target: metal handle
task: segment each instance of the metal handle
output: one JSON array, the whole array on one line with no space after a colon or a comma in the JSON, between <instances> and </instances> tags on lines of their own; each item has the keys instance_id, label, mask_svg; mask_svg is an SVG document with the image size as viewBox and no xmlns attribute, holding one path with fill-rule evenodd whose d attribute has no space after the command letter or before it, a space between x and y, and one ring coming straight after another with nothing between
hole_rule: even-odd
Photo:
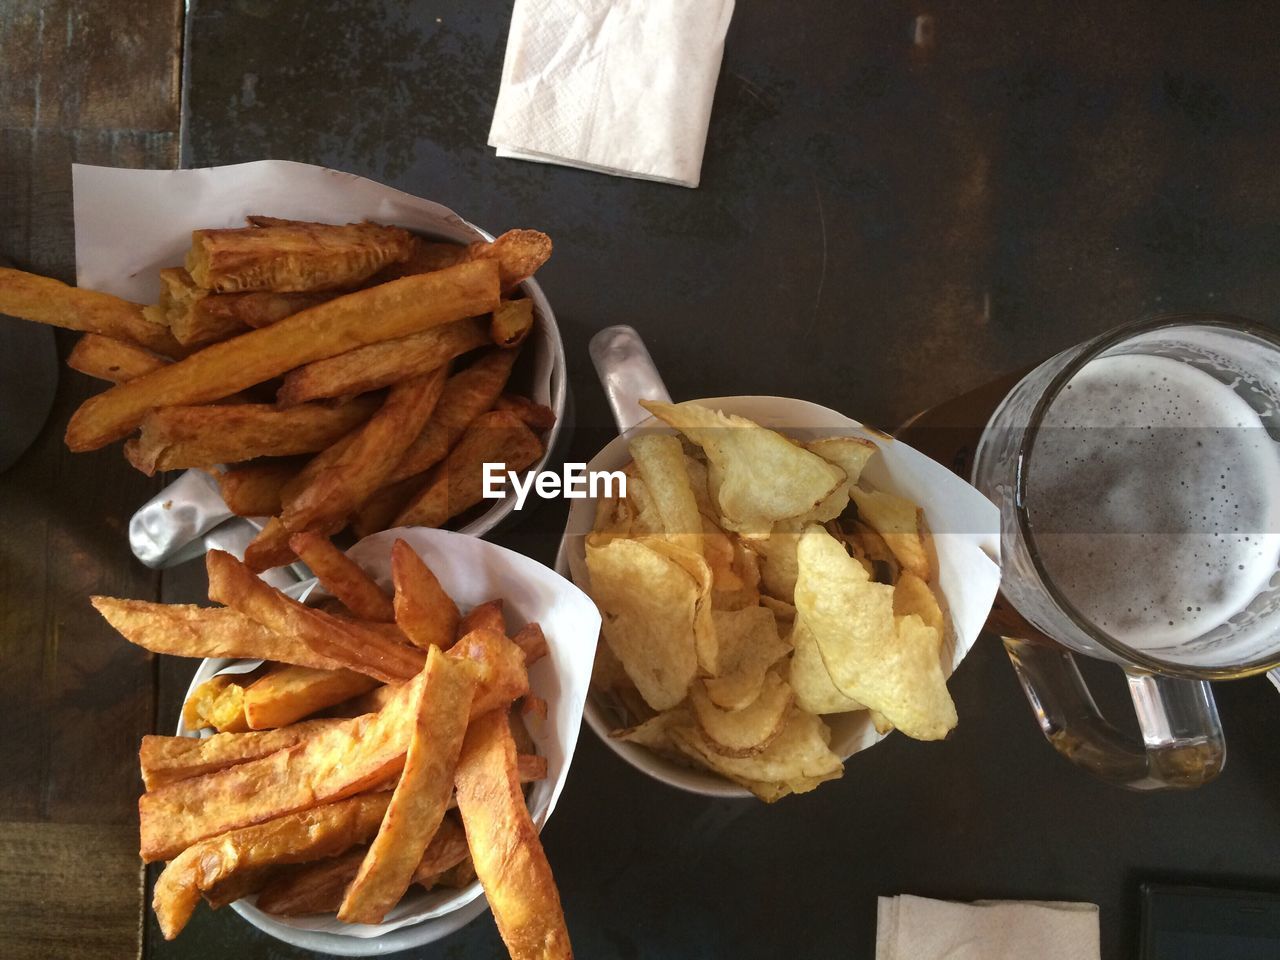
<instances>
[{"instance_id":1,"label":"metal handle","mask_svg":"<svg viewBox=\"0 0 1280 960\"><path fill-rule=\"evenodd\" d=\"M671 402L671 397L640 335L632 326L616 325L604 329L594 335L589 344L589 353L598 375L620 433L624 433L650 416L637 402L642 399Z\"/></svg>"},{"instance_id":2,"label":"metal handle","mask_svg":"<svg viewBox=\"0 0 1280 960\"><path fill-rule=\"evenodd\" d=\"M1004 636L1003 642L1046 739L1065 757L1105 781L1133 790L1185 789L1200 786L1214 779L1225 766L1226 746L1213 695L1208 683L1126 670L1129 688L1142 732L1142 742L1119 731L1102 716L1070 652L1058 646Z\"/></svg>"},{"instance_id":3,"label":"metal handle","mask_svg":"<svg viewBox=\"0 0 1280 960\"><path fill-rule=\"evenodd\" d=\"M129 525L129 542L134 555L152 569L172 566L205 553L204 535L233 516L220 496L216 481L208 474L199 470L187 470L134 513Z\"/></svg>"}]
</instances>

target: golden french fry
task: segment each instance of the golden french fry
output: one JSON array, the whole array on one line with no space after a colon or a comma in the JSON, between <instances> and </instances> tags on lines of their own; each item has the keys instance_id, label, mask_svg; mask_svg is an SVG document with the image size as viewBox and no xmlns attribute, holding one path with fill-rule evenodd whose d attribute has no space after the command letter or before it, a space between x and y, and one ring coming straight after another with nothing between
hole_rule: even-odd
<instances>
[{"instance_id":1,"label":"golden french fry","mask_svg":"<svg viewBox=\"0 0 1280 960\"><path fill-rule=\"evenodd\" d=\"M340 601L358 618L384 622L395 622L396 613L392 600L364 570L335 546L328 538L312 533L304 532L291 536L289 546L320 580L321 585Z\"/></svg>"},{"instance_id":2,"label":"golden french fry","mask_svg":"<svg viewBox=\"0 0 1280 960\"><path fill-rule=\"evenodd\" d=\"M548 644L540 624L532 622L522 627L511 639L525 654L526 663L531 664L549 654Z\"/></svg>"},{"instance_id":3,"label":"golden french fry","mask_svg":"<svg viewBox=\"0 0 1280 960\"><path fill-rule=\"evenodd\" d=\"M217 478L220 494L227 507L233 514L243 517L260 517L277 515L281 509L281 492L287 481L297 474L300 465L295 461L253 463L235 467L219 474Z\"/></svg>"},{"instance_id":4,"label":"golden french fry","mask_svg":"<svg viewBox=\"0 0 1280 960\"><path fill-rule=\"evenodd\" d=\"M377 400L361 397L340 405L306 404L283 411L270 404L247 404L163 407L150 412L143 418L140 436L129 457L134 466L148 475L165 470L208 467L216 464L240 462L263 456L281 456L320 451L370 418L378 408Z\"/></svg>"},{"instance_id":5,"label":"golden french fry","mask_svg":"<svg viewBox=\"0 0 1280 960\"><path fill-rule=\"evenodd\" d=\"M449 378L431 417L417 438L412 442L387 480L388 484L421 474L441 461L459 440L469 425L479 416L492 408L507 382L516 358L516 351L494 350L482 356L465 369Z\"/></svg>"},{"instance_id":6,"label":"golden french fry","mask_svg":"<svg viewBox=\"0 0 1280 960\"><path fill-rule=\"evenodd\" d=\"M498 303L496 267L491 263L466 263L434 273L410 277L352 293L304 310L272 325L205 348L176 363L92 397L72 417L65 440L73 451L96 449L130 432L153 407L207 403L282 374L289 369L370 343L400 338L449 322L491 311Z\"/></svg>"},{"instance_id":7,"label":"golden french fry","mask_svg":"<svg viewBox=\"0 0 1280 960\"><path fill-rule=\"evenodd\" d=\"M354 510L380 487L414 438L420 433L440 398L447 375L447 368L441 367L434 372L402 382L391 388L385 403L357 433L338 462L316 474L309 484L292 499L285 502L281 520L290 531L314 530L328 534L340 530Z\"/></svg>"},{"instance_id":8,"label":"golden french fry","mask_svg":"<svg viewBox=\"0 0 1280 960\"><path fill-rule=\"evenodd\" d=\"M359 394L374 390L434 371L455 358L489 342L489 331L482 318L470 318L439 326L407 338L372 344L308 364L289 372L277 394L277 402L284 408L306 401Z\"/></svg>"},{"instance_id":9,"label":"golden french fry","mask_svg":"<svg viewBox=\"0 0 1280 960\"><path fill-rule=\"evenodd\" d=\"M412 720L404 766L381 825L355 879L347 889L337 917L344 922L378 923L405 893L426 850L443 819L452 790L453 774L466 732L478 671L474 663L445 657L437 646L429 650L423 681Z\"/></svg>"},{"instance_id":10,"label":"golden french fry","mask_svg":"<svg viewBox=\"0 0 1280 960\"><path fill-rule=\"evenodd\" d=\"M438 881L439 875L465 860L469 853L465 832L455 813L445 816L423 855L413 875L412 882L428 887Z\"/></svg>"},{"instance_id":11,"label":"golden french fry","mask_svg":"<svg viewBox=\"0 0 1280 960\"><path fill-rule=\"evenodd\" d=\"M520 471L533 464L543 453L542 443L517 416L506 411L492 411L477 418L465 432L457 445L434 471L423 490L403 509L395 521L396 525L438 527L451 518L480 502L482 498L484 465L491 462L502 463L504 471Z\"/></svg>"},{"instance_id":12,"label":"golden french fry","mask_svg":"<svg viewBox=\"0 0 1280 960\"><path fill-rule=\"evenodd\" d=\"M497 410L506 410L516 414L536 433L542 433L552 428L556 421L556 415L551 408L520 395L510 394L501 394L492 407Z\"/></svg>"},{"instance_id":13,"label":"golden french fry","mask_svg":"<svg viewBox=\"0 0 1280 960\"><path fill-rule=\"evenodd\" d=\"M478 605L466 614L458 624L456 637L460 639L475 630L491 630L506 635L506 626L503 611L503 601L499 598Z\"/></svg>"},{"instance_id":14,"label":"golden french fry","mask_svg":"<svg viewBox=\"0 0 1280 960\"><path fill-rule=\"evenodd\" d=\"M516 768L516 750L505 714L495 711L473 721L468 730L455 775L459 811L462 817L473 862L502 937L513 960L546 960L573 957L557 887L522 793Z\"/></svg>"},{"instance_id":15,"label":"golden french fry","mask_svg":"<svg viewBox=\"0 0 1280 960\"><path fill-rule=\"evenodd\" d=\"M96 378L114 383L121 383L153 371L167 365L170 361L132 343L93 333L85 333L77 342L67 360L67 364L70 368Z\"/></svg>"},{"instance_id":16,"label":"golden french fry","mask_svg":"<svg viewBox=\"0 0 1280 960\"><path fill-rule=\"evenodd\" d=\"M371 534L392 527L395 518L422 486L425 481L425 475L420 474L403 479L383 487L362 504L351 518L351 529L357 538L362 538Z\"/></svg>"},{"instance_id":17,"label":"golden french fry","mask_svg":"<svg viewBox=\"0 0 1280 960\"><path fill-rule=\"evenodd\" d=\"M139 802L142 858L146 861L168 859L204 838L364 791L396 775L402 768L410 734L409 718L424 678L421 673L395 688L380 711L346 720L284 750L206 775L172 783L144 795ZM503 636L477 630L456 644L447 656L470 659L479 666L479 680L471 708L471 718L503 708L529 691L522 652Z\"/></svg>"},{"instance_id":18,"label":"golden french fry","mask_svg":"<svg viewBox=\"0 0 1280 960\"><path fill-rule=\"evenodd\" d=\"M58 327L89 332L133 343L167 357L181 357L185 351L165 326L146 320L142 306L105 293L66 285L54 279L0 266L0 313ZM496 307L494 302L488 309Z\"/></svg>"},{"instance_id":19,"label":"golden french fry","mask_svg":"<svg viewBox=\"0 0 1280 960\"><path fill-rule=\"evenodd\" d=\"M293 600L261 580L243 563L224 551L212 550L206 556L210 599L236 609L276 633L293 636L323 656L348 668L386 682L407 679L418 674L425 660L422 652L375 629L376 625L341 619Z\"/></svg>"},{"instance_id":20,"label":"golden french fry","mask_svg":"<svg viewBox=\"0 0 1280 960\"><path fill-rule=\"evenodd\" d=\"M365 840L376 831L392 794L385 792L356 796L312 809L297 811L175 850L172 859L156 881L152 906L164 937L171 940L185 927L200 899L201 891L213 888L242 872L278 864L305 862L336 855ZM183 781L166 789L193 781Z\"/></svg>"},{"instance_id":21,"label":"golden french fry","mask_svg":"<svg viewBox=\"0 0 1280 960\"><path fill-rule=\"evenodd\" d=\"M321 710L367 692L378 686L378 681L363 674L348 670L320 670L292 665L277 665L248 686L244 693L243 704L245 720L250 731L284 727Z\"/></svg>"},{"instance_id":22,"label":"golden french fry","mask_svg":"<svg viewBox=\"0 0 1280 960\"><path fill-rule=\"evenodd\" d=\"M279 517L272 517L246 549L244 559L246 566L255 573L294 562L296 557L289 545L291 534Z\"/></svg>"},{"instance_id":23,"label":"golden french fry","mask_svg":"<svg viewBox=\"0 0 1280 960\"><path fill-rule=\"evenodd\" d=\"M405 261L388 265L372 278L371 282L380 283L406 276L428 273L461 263L469 259L467 245L445 241L426 241L414 234L410 255Z\"/></svg>"},{"instance_id":24,"label":"golden french fry","mask_svg":"<svg viewBox=\"0 0 1280 960\"><path fill-rule=\"evenodd\" d=\"M467 249L468 260L493 260L501 266L501 281L503 293L510 292L522 281L532 276L549 258L552 252L552 242L548 236L538 231L525 229L506 231L492 242L478 242L470 244Z\"/></svg>"},{"instance_id":25,"label":"golden french fry","mask_svg":"<svg viewBox=\"0 0 1280 960\"><path fill-rule=\"evenodd\" d=\"M270 880L260 892L255 905L264 912L276 916L301 916L324 913L335 913L342 902L345 889L355 876L368 849L361 845L335 858L300 864L283 872Z\"/></svg>"},{"instance_id":26,"label":"golden french fry","mask_svg":"<svg viewBox=\"0 0 1280 960\"><path fill-rule=\"evenodd\" d=\"M412 235L400 228L367 223L339 225L277 220L273 218L250 218L251 227L194 231L185 266L198 287L222 293L258 290L289 292L331 290L355 286L389 264L406 260L412 251Z\"/></svg>"},{"instance_id":27,"label":"golden french fry","mask_svg":"<svg viewBox=\"0 0 1280 960\"><path fill-rule=\"evenodd\" d=\"M512 348L522 343L532 329L534 321L533 301L528 299L504 300L494 312L490 323L489 336L494 344L503 348Z\"/></svg>"},{"instance_id":28,"label":"golden french fry","mask_svg":"<svg viewBox=\"0 0 1280 960\"><path fill-rule=\"evenodd\" d=\"M184 346L194 348L244 332L248 326L236 317L222 313L212 314L203 309L208 297L208 291L199 287L185 269L170 268L159 271L165 288L161 303L156 309L162 310L175 339Z\"/></svg>"},{"instance_id":29,"label":"golden french fry","mask_svg":"<svg viewBox=\"0 0 1280 960\"><path fill-rule=\"evenodd\" d=\"M210 294L199 301L195 308L201 315L196 321L207 325L222 324L237 324L242 327L258 328L270 325L300 311L335 298L338 293L283 293L261 291L244 293Z\"/></svg>"},{"instance_id":30,"label":"golden french fry","mask_svg":"<svg viewBox=\"0 0 1280 960\"><path fill-rule=\"evenodd\" d=\"M220 699L230 688L240 689L231 676L219 675L210 678L199 685L187 696L182 708L182 717L184 724L193 729L216 726L209 718L214 714Z\"/></svg>"},{"instance_id":31,"label":"golden french fry","mask_svg":"<svg viewBox=\"0 0 1280 960\"><path fill-rule=\"evenodd\" d=\"M219 733L204 739L191 737L147 735L143 737L139 753L141 772L146 790L152 790L170 783L199 776L262 757L291 746L341 721L334 719L316 719L292 724L277 730Z\"/></svg>"},{"instance_id":32,"label":"golden french fry","mask_svg":"<svg viewBox=\"0 0 1280 960\"><path fill-rule=\"evenodd\" d=\"M461 615L455 603L443 590L433 572L405 541L397 539L392 548L392 575L395 588L394 619L404 634L417 646L424 649L435 647L446 649L453 645Z\"/></svg>"},{"instance_id":33,"label":"golden french fry","mask_svg":"<svg viewBox=\"0 0 1280 960\"><path fill-rule=\"evenodd\" d=\"M93 596L89 599L96 610L128 641L151 652L194 658L265 659L319 669L337 670L343 667L342 662L316 652L293 635L275 633L231 608L213 608Z\"/></svg>"}]
</instances>

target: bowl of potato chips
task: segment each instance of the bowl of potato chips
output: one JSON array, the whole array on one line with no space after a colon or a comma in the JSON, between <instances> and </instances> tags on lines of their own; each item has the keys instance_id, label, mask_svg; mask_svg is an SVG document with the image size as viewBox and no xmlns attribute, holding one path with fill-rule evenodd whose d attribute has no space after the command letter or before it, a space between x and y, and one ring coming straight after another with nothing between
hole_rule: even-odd
<instances>
[{"instance_id":1,"label":"bowl of potato chips","mask_svg":"<svg viewBox=\"0 0 1280 960\"><path fill-rule=\"evenodd\" d=\"M585 717L593 730L629 764L673 786L711 796L755 796L770 802L842 776L845 761L897 730L919 740L943 740L959 720L946 681L976 638L999 584L997 521L978 492L925 456L828 408L796 399L738 396L679 403L639 401L651 415L601 450L587 470L622 471L626 493L574 504L557 565L594 598L604 620Z\"/></svg>"}]
</instances>

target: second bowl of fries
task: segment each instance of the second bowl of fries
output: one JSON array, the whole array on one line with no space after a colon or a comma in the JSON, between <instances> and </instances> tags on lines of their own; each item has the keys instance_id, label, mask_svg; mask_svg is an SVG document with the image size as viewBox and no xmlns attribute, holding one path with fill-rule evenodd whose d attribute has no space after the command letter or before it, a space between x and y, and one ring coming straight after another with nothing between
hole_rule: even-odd
<instances>
[{"instance_id":1,"label":"second bowl of fries","mask_svg":"<svg viewBox=\"0 0 1280 960\"><path fill-rule=\"evenodd\" d=\"M191 684L176 737L145 737L140 754L145 792L139 803L143 859L170 861L157 882L153 906L165 937L180 933L201 897L215 908L228 904L256 927L298 946L353 956L434 942L471 918L482 887L505 939L533 936L568 945L559 898L537 834L557 803L576 743L600 619L592 602L574 586L535 561L479 539L435 529L397 529L370 536L344 554L322 539L300 546L319 578L284 593L266 584L229 553L208 554L211 608L94 597L96 609L128 640L156 653L205 657Z\"/></svg>"}]
</instances>

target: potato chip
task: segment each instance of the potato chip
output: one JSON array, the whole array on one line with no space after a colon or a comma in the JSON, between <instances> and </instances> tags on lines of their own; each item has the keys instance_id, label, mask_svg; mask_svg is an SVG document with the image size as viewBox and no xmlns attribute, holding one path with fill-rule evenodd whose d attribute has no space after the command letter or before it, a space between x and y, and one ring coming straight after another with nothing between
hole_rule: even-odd
<instances>
[{"instance_id":1,"label":"potato chip","mask_svg":"<svg viewBox=\"0 0 1280 960\"><path fill-rule=\"evenodd\" d=\"M629 446L636 468L661 519L663 533L674 542L692 551L702 552L702 520L685 465L683 448L678 438L671 435L650 433L636 437Z\"/></svg>"},{"instance_id":2,"label":"potato chip","mask_svg":"<svg viewBox=\"0 0 1280 960\"><path fill-rule=\"evenodd\" d=\"M794 708L788 715L782 730L766 749L751 758L730 758L716 753L696 727L673 727L670 734L678 747L692 759L750 790L763 800L771 802L791 792L805 792L830 779L838 778L843 773L843 765L839 757L829 749L830 731L819 717Z\"/></svg>"},{"instance_id":3,"label":"potato chip","mask_svg":"<svg viewBox=\"0 0 1280 960\"><path fill-rule=\"evenodd\" d=\"M857 507L860 518L881 535L903 567L922 579L928 580L930 576L930 563L920 531L919 510L916 505L907 500L882 491L868 491L854 486L849 492Z\"/></svg>"},{"instance_id":4,"label":"potato chip","mask_svg":"<svg viewBox=\"0 0 1280 960\"><path fill-rule=\"evenodd\" d=\"M712 605L710 600L713 583L712 570L699 551L691 550L664 538L648 537L640 540L652 549L679 564L697 583L699 590L699 598L695 608L693 626L695 649L699 668L705 673L715 675L718 671L718 646L714 624L711 618Z\"/></svg>"},{"instance_id":5,"label":"potato chip","mask_svg":"<svg viewBox=\"0 0 1280 960\"><path fill-rule=\"evenodd\" d=\"M711 611L719 648L720 674L705 680L705 688L710 701L722 709L735 710L748 706L760 695L768 669L789 652L790 648L779 636L776 622L772 613L766 608L756 606L734 611Z\"/></svg>"},{"instance_id":6,"label":"potato chip","mask_svg":"<svg viewBox=\"0 0 1280 960\"><path fill-rule=\"evenodd\" d=\"M686 453L684 458L686 470L699 512L705 517L714 521L720 514L718 505L713 502L709 492L709 473L707 464L703 461Z\"/></svg>"},{"instance_id":7,"label":"potato chip","mask_svg":"<svg viewBox=\"0 0 1280 960\"><path fill-rule=\"evenodd\" d=\"M776 524L768 537L751 540L751 548L758 554L762 590L765 594L789 604L793 603L798 568L796 560L796 546L802 527L793 521L782 521Z\"/></svg>"},{"instance_id":8,"label":"potato chip","mask_svg":"<svg viewBox=\"0 0 1280 960\"><path fill-rule=\"evenodd\" d=\"M633 726L612 731L609 737L619 740L640 745L670 757L682 757L683 755L671 738L670 731L673 726L691 726L694 721L691 713L684 707L677 707L658 714Z\"/></svg>"},{"instance_id":9,"label":"potato chip","mask_svg":"<svg viewBox=\"0 0 1280 960\"><path fill-rule=\"evenodd\" d=\"M698 726L711 749L725 757L751 757L763 752L782 731L795 698L791 688L775 673L771 672L766 675L760 695L750 705L738 710L723 710L711 702L702 682L695 682L690 689L690 701Z\"/></svg>"},{"instance_id":10,"label":"potato chip","mask_svg":"<svg viewBox=\"0 0 1280 960\"><path fill-rule=\"evenodd\" d=\"M792 628L791 639L794 651L790 661L789 682L795 694L797 704L804 710L820 715L853 712L866 709L862 704L840 692L831 679L812 632L801 618L797 617Z\"/></svg>"},{"instance_id":11,"label":"potato chip","mask_svg":"<svg viewBox=\"0 0 1280 960\"><path fill-rule=\"evenodd\" d=\"M626 515L629 519L628 535L633 537L648 536L664 536L665 530L660 512L644 481L632 467L628 474L627 485L627 497L622 502L626 504Z\"/></svg>"},{"instance_id":12,"label":"potato chip","mask_svg":"<svg viewBox=\"0 0 1280 960\"><path fill-rule=\"evenodd\" d=\"M937 633L916 616L893 619L893 587L872 582L863 567L828 533L815 525L801 537L797 552L800 573L796 589L796 605L814 638L834 684L842 693L880 712L900 730L916 739L942 739L956 723L956 714L942 673Z\"/></svg>"},{"instance_id":13,"label":"potato chip","mask_svg":"<svg viewBox=\"0 0 1280 960\"><path fill-rule=\"evenodd\" d=\"M893 610L895 616L917 615L941 637L945 634L945 620L937 599L932 590L926 582L911 572L905 570L894 587Z\"/></svg>"},{"instance_id":14,"label":"potato chip","mask_svg":"<svg viewBox=\"0 0 1280 960\"><path fill-rule=\"evenodd\" d=\"M856 484L866 464L878 449L871 441L855 437L841 436L813 440L805 444L807 449L840 468L846 475L851 485Z\"/></svg>"},{"instance_id":15,"label":"potato chip","mask_svg":"<svg viewBox=\"0 0 1280 960\"><path fill-rule=\"evenodd\" d=\"M652 548L656 540L646 543L618 538L602 544L589 536L586 545L586 559L594 598L603 616L603 636L648 704L659 711L677 705L685 698L688 685L697 673L698 661L694 638L694 624L700 602L705 598L707 588L697 582L678 562Z\"/></svg>"},{"instance_id":16,"label":"potato chip","mask_svg":"<svg viewBox=\"0 0 1280 960\"><path fill-rule=\"evenodd\" d=\"M642 401L642 406L678 430L704 449L709 462L723 472L717 494L719 506L730 526L739 531L762 533L775 521L808 513L846 480L842 471L780 435L751 421L692 403L670 404Z\"/></svg>"}]
</instances>

